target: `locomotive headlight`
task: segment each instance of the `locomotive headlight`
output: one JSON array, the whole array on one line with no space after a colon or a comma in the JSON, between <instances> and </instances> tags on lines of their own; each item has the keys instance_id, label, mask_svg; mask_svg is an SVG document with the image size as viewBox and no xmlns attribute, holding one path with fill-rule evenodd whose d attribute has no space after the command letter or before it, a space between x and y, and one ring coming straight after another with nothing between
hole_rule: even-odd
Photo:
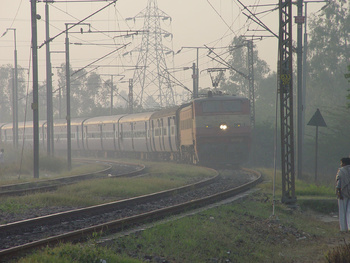
<instances>
[{"instance_id":1,"label":"locomotive headlight","mask_svg":"<svg viewBox=\"0 0 350 263\"><path fill-rule=\"evenodd\" d=\"M227 130L228 126L226 124L222 124L219 126L221 130Z\"/></svg>"}]
</instances>

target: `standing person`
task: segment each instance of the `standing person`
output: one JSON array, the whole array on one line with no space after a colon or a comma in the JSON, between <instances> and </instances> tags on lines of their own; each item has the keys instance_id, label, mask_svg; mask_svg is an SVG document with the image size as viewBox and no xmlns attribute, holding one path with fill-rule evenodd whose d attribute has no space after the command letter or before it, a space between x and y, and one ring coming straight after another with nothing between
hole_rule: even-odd
<instances>
[{"instance_id":1,"label":"standing person","mask_svg":"<svg viewBox=\"0 0 350 263\"><path fill-rule=\"evenodd\" d=\"M0 152L0 163L4 163L4 149L1 149Z\"/></svg>"},{"instance_id":2,"label":"standing person","mask_svg":"<svg viewBox=\"0 0 350 263\"><path fill-rule=\"evenodd\" d=\"M346 157L348 158L342 158L341 161L341 168L339 168L336 177L336 192L338 200L339 213L339 217L340 231L349 231L350 229L350 158Z\"/></svg>"}]
</instances>

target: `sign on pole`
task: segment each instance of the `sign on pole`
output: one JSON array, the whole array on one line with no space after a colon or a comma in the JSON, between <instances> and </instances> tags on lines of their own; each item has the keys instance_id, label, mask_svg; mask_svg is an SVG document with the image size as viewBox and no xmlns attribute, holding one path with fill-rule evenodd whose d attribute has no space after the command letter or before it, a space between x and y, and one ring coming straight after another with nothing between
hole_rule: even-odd
<instances>
[{"instance_id":1,"label":"sign on pole","mask_svg":"<svg viewBox=\"0 0 350 263\"><path fill-rule=\"evenodd\" d=\"M312 126L316 126L316 134L315 153L315 183L317 180L317 168L318 150L318 127L327 127L327 126L322 115L321 114L319 109L317 109L315 113L310 120L307 125Z\"/></svg>"}]
</instances>

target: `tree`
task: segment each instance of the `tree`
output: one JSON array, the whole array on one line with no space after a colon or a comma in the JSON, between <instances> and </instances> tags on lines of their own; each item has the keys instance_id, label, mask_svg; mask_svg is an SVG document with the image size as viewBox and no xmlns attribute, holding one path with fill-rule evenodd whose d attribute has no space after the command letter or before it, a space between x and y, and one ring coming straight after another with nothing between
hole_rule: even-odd
<instances>
[{"instance_id":1,"label":"tree","mask_svg":"<svg viewBox=\"0 0 350 263\"><path fill-rule=\"evenodd\" d=\"M248 97L249 92L248 91L249 87L247 78L236 72L238 71L248 76L247 57L247 42L243 36L233 38L233 40L230 49L228 62L232 67L230 70L230 76L226 79L223 80L220 84L220 89L225 92ZM255 86L259 86L259 82L267 76L271 72L267 64L264 60L259 59L257 49L254 49L253 53L254 69L254 76ZM234 68L235 70L231 69ZM258 99L258 97L255 98Z\"/></svg>"},{"instance_id":2,"label":"tree","mask_svg":"<svg viewBox=\"0 0 350 263\"><path fill-rule=\"evenodd\" d=\"M0 69L0 90L1 94L0 99L0 113L1 111L0 120L2 122L10 122L9 116L10 118L12 115L12 102L11 104L12 99L11 95L12 83L12 72L11 74L12 69L11 65L6 65L8 66L2 66Z\"/></svg>"},{"instance_id":3,"label":"tree","mask_svg":"<svg viewBox=\"0 0 350 263\"><path fill-rule=\"evenodd\" d=\"M74 118L74 117L91 116L95 108L100 106L104 104L100 97L98 96L103 88L101 78L97 73L93 72L89 74L84 70L83 70L73 75L71 70L71 84L70 82L71 90L71 96L70 100L71 104L71 117ZM66 81L65 64L62 64L58 71L58 85L61 92L61 110L66 113ZM57 96L55 100L57 105L59 102ZM61 118L65 116L65 114L61 114Z\"/></svg>"},{"instance_id":4,"label":"tree","mask_svg":"<svg viewBox=\"0 0 350 263\"><path fill-rule=\"evenodd\" d=\"M13 102L13 96L12 91L14 83L13 74L13 69L12 65L4 65L0 67L0 95L1 93L0 100L0 122L12 122ZM20 67L18 67L18 86L17 95L18 99L17 103L18 109L18 115L19 121L23 121L25 112L24 107L26 103L26 97L24 91L25 91L24 70Z\"/></svg>"},{"instance_id":5,"label":"tree","mask_svg":"<svg viewBox=\"0 0 350 263\"><path fill-rule=\"evenodd\" d=\"M257 49L254 48L253 52L254 70L254 92L255 102L256 122L263 122L268 121L274 123L273 119L275 114L275 101L277 89L276 86L276 72L271 73L270 69L265 61L259 58ZM233 39L230 49L228 62L235 69L247 75L248 75L247 57L248 55L247 42L242 36ZM220 89L226 93L239 95L247 97L249 96L249 82L246 78L232 69L228 72L230 73L229 77L223 80L220 84Z\"/></svg>"},{"instance_id":6,"label":"tree","mask_svg":"<svg viewBox=\"0 0 350 263\"><path fill-rule=\"evenodd\" d=\"M119 90L118 94L116 95L118 95L116 103L117 107L123 108L127 108L128 106L128 93L124 90Z\"/></svg>"},{"instance_id":7,"label":"tree","mask_svg":"<svg viewBox=\"0 0 350 263\"><path fill-rule=\"evenodd\" d=\"M74 94L75 94L77 99L80 104L78 111L79 116L90 116L93 111L97 106L102 105L108 107L104 101L108 101L108 96L103 98L98 96L103 89L102 84L101 77L96 72L92 72L85 77L87 78L83 78L82 82L80 86L80 89L76 90Z\"/></svg>"},{"instance_id":8,"label":"tree","mask_svg":"<svg viewBox=\"0 0 350 263\"><path fill-rule=\"evenodd\" d=\"M311 39L308 44L309 56L309 71L307 75L309 79L307 90L307 101L308 107L318 108L327 105L346 105L346 100L347 84L344 78L345 71L350 59L350 50L349 46L350 38L350 11L349 13L350 2L343 0L331 0L321 11L320 13L311 17L309 25Z\"/></svg>"},{"instance_id":9,"label":"tree","mask_svg":"<svg viewBox=\"0 0 350 263\"><path fill-rule=\"evenodd\" d=\"M348 65L348 71L349 73L345 74L345 78L349 80L348 81L350 84L350 65ZM350 92L347 96L347 99L350 100ZM347 105L348 108L350 108L350 102L348 102ZM350 91L350 89L347 90Z\"/></svg>"},{"instance_id":10,"label":"tree","mask_svg":"<svg viewBox=\"0 0 350 263\"><path fill-rule=\"evenodd\" d=\"M270 123L275 123L276 108L277 80L277 75L275 71L267 76L256 83L255 92L256 101L255 104L256 111L255 112L255 117L257 122L263 122L267 121Z\"/></svg>"}]
</instances>

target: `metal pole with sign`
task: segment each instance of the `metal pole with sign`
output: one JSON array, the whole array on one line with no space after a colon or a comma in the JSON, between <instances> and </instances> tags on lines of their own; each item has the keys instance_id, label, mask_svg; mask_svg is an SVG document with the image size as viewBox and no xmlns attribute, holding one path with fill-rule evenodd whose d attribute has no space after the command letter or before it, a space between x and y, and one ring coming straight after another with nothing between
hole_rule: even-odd
<instances>
[{"instance_id":1,"label":"metal pole with sign","mask_svg":"<svg viewBox=\"0 0 350 263\"><path fill-rule=\"evenodd\" d=\"M308 123L307 125L314 126L316 126L316 134L315 153L315 183L317 180L317 168L318 150L318 128L319 126L323 127L327 127L327 126L321 114L319 109L317 109L315 113Z\"/></svg>"}]
</instances>

